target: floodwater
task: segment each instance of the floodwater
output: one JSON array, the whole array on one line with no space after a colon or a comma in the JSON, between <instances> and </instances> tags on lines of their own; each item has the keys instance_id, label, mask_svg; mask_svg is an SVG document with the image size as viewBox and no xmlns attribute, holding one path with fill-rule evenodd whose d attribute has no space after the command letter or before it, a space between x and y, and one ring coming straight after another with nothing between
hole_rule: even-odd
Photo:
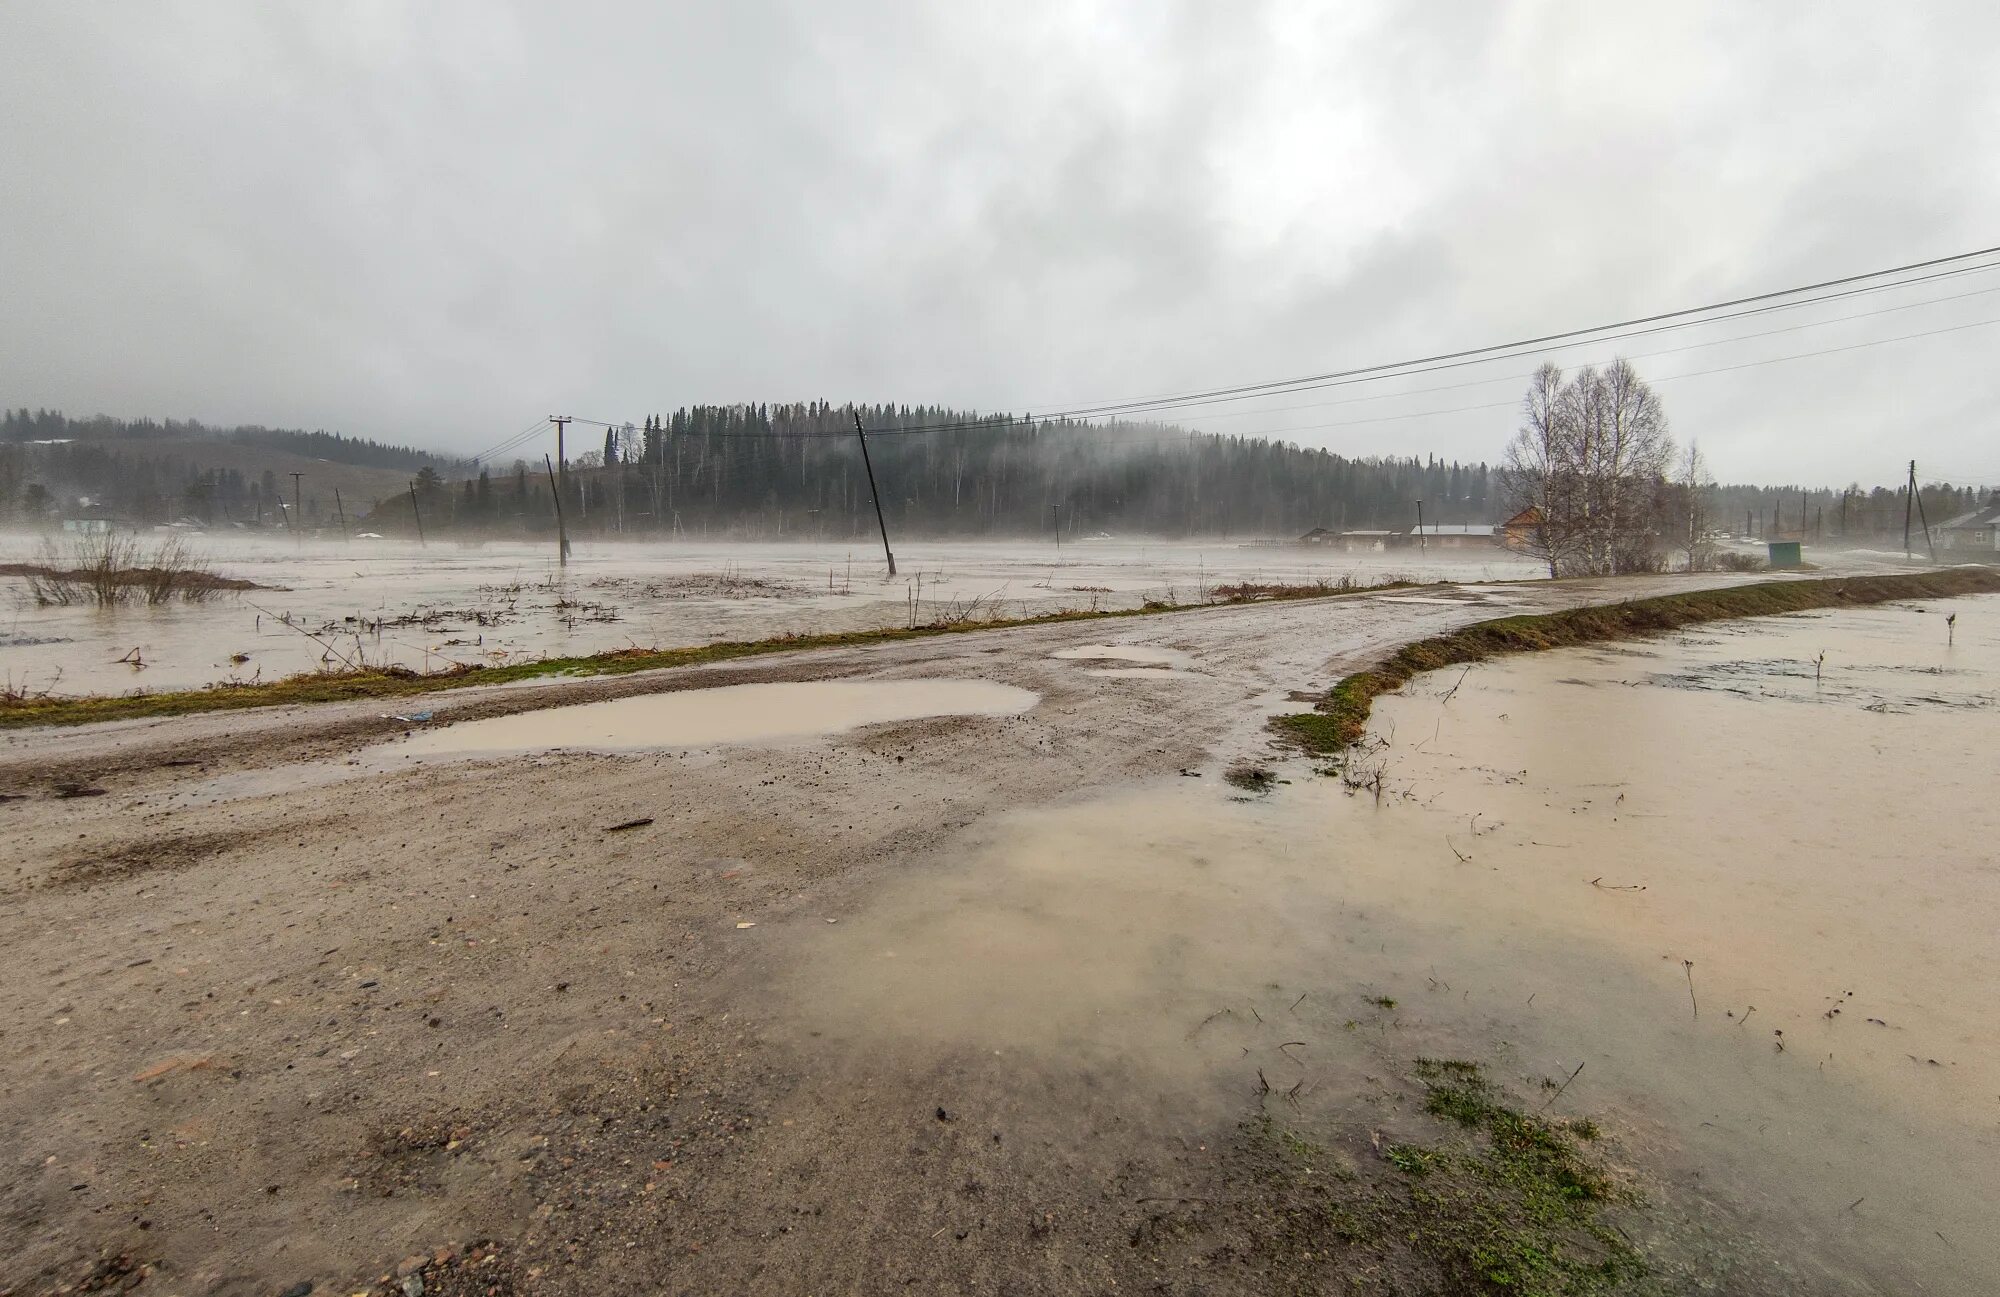
<instances>
[{"instance_id":1,"label":"floodwater","mask_svg":"<svg viewBox=\"0 0 2000 1297\"><path fill-rule=\"evenodd\" d=\"M1992 746L2000 705L2000 597L1721 624L1673 639L1529 655L1430 676L1378 704L1371 748L1343 781L1306 775L1255 798L1191 778L987 822L962 854L898 876L861 921L801 933L788 995L813 1046L912 1065L949 1048L1016 1072L1113 1065L1185 1112L1238 1121L1257 1080L1304 1095L1286 1119L1330 1128L1383 1120L1369 1098L1382 1055L1476 1057L1522 1096L1574 1077L1554 1110L1598 1119L1611 1156L1642 1168L1655 1222L1688 1225L1669 1254L1726 1287L1728 1273L1786 1274L1795 1291L1987 1294L2000 1262L1991 1204L2000 1200L2000 965L2000 810Z\"/></svg>"},{"instance_id":2,"label":"floodwater","mask_svg":"<svg viewBox=\"0 0 2000 1297\"><path fill-rule=\"evenodd\" d=\"M229 681L267 680L354 662L432 670L471 661L492 664L553 656L896 626L941 619L1028 615L1062 609L1131 608L1150 600L1201 602L1219 585L1239 582L1375 584L1398 578L1459 581L1528 580L1542 575L1532 564L1498 549L1441 556L1331 553L1313 547L1141 541L1054 544L911 541L897 546L899 576L888 579L880 551L863 545L751 543L602 543L577 545L568 568L558 567L550 545L320 541L210 533L184 538L212 571L274 587L193 605L37 608L20 579L0 579L0 674L11 686L73 694L188 688ZM37 561L41 537L0 534L0 561Z\"/></svg>"},{"instance_id":3,"label":"floodwater","mask_svg":"<svg viewBox=\"0 0 2000 1297\"><path fill-rule=\"evenodd\" d=\"M824 735L868 725L942 716L1008 716L1028 711L1039 699L1032 691L987 680L918 680L783 682L693 689L526 712L428 729L392 746L395 753L422 756L460 756L549 751L559 749L618 752L756 742Z\"/></svg>"},{"instance_id":4,"label":"floodwater","mask_svg":"<svg viewBox=\"0 0 2000 1297\"><path fill-rule=\"evenodd\" d=\"M1058 650L1050 656L1061 660L1106 661L1136 664L1142 667L1183 667L1190 661L1188 655L1166 648L1149 645L1085 645Z\"/></svg>"}]
</instances>

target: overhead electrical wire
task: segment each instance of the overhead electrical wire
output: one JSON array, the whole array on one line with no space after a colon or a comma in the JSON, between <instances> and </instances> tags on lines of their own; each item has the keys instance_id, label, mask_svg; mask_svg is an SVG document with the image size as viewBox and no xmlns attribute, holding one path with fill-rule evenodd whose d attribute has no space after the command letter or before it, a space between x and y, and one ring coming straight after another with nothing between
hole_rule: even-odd
<instances>
[{"instance_id":1,"label":"overhead electrical wire","mask_svg":"<svg viewBox=\"0 0 2000 1297\"><path fill-rule=\"evenodd\" d=\"M2000 284L1985 288L1866 311L1767 330L1627 355L1628 360L1648 359L1841 323L1999 292ZM1504 382L1515 382L1530 378L1531 374L1517 373L1459 383L1437 385L1369 396L1283 407L1258 407L1200 415L1180 416L1180 422L1272 414L1394 399L1432 392L1460 390Z\"/></svg>"},{"instance_id":2,"label":"overhead electrical wire","mask_svg":"<svg viewBox=\"0 0 2000 1297\"><path fill-rule=\"evenodd\" d=\"M936 424L870 429L871 435L884 436L992 429L1020 424L1147 414L1418 375L1531 355L1565 341L1597 343L1694 327L2000 269L2000 260L1962 265L2000 252L1998 246L1648 316L1406 360L1231 387L1076 407L1040 415L996 415ZM1723 372L1948 333L1997 322L1981 322L1661 378L1659 382ZM1836 318L1648 353L1662 355L1856 319L1996 291L1983 289ZM1241 434L1245 436L1270 435L1511 406L1511 402ZM802 432L734 432L712 436L796 439L851 436L845 428ZM1502 378L1361 398L1368 400L1481 385ZM1187 419L1284 412L1264 406L1225 414L1182 416ZM486 458L528 438L540 424L477 458ZM572 422L597 427L624 427L629 421L613 422L577 417ZM1910 277L1873 283L1899 274Z\"/></svg>"},{"instance_id":3,"label":"overhead electrical wire","mask_svg":"<svg viewBox=\"0 0 2000 1297\"><path fill-rule=\"evenodd\" d=\"M1789 309L1862 293L1883 291L1936 279L2000 268L1999 260L1833 294L1774 305L1754 311L1697 320L1688 318L1726 309L1948 264L1960 263L2000 253L2000 247L1989 248L1776 291L1610 323L1434 355L1291 378L1165 396L1074 407L1036 416L1052 420L1157 410L1249 395L1302 390L1339 380L1405 371L1426 373L1415 366L1458 367L1439 364L1472 358L1495 359L1494 353L1545 348L1548 343L1594 335L1638 336L1638 332L1612 333L1669 320L1680 321L1671 328L1691 327L1775 309ZM945 430L953 424L907 431Z\"/></svg>"}]
</instances>

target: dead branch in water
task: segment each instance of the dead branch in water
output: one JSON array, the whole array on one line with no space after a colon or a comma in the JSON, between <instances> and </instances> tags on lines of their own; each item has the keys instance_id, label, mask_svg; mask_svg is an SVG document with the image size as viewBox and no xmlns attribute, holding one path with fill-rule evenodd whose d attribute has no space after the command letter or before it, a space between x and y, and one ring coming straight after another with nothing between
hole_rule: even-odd
<instances>
[{"instance_id":1,"label":"dead branch in water","mask_svg":"<svg viewBox=\"0 0 2000 1297\"><path fill-rule=\"evenodd\" d=\"M1565 1081L1543 1105L1543 1110L1545 1110L1561 1097L1584 1068L1585 1063L1580 1062L1575 1070L1571 1073Z\"/></svg>"},{"instance_id":2,"label":"dead branch in water","mask_svg":"<svg viewBox=\"0 0 2000 1297\"><path fill-rule=\"evenodd\" d=\"M1693 1014L1694 1018L1698 1019L1698 1004L1696 1000L1692 974L1693 961L1684 959L1683 962L1687 980Z\"/></svg>"}]
</instances>

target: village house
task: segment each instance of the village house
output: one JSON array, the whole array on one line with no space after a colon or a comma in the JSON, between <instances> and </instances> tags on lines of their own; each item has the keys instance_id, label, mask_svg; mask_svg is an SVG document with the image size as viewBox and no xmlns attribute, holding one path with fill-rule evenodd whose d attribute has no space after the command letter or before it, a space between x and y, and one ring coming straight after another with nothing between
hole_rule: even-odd
<instances>
[{"instance_id":1,"label":"village house","mask_svg":"<svg viewBox=\"0 0 2000 1297\"><path fill-rule=\"evenodd\" d=\"M1984 506L1941 523L1932 528L1932 541L1938 551L1960 559L1980 557L1988 559L2000 558L2000 490L1996 490Z\"/></svg>"},{"instance_id":2,"label":"village house","mask_svg":"<svg viewBox=\"0 0 2000 1297\"><path fill-rule=\"evenodd\" d=\"M1498 529L1492 524L1445 524L1425 523L1400 535L1397 539L1404 547L1417 546L1426 549L1491 548L1498 542L1496 534Z\"/></svg>"}]
</instances>

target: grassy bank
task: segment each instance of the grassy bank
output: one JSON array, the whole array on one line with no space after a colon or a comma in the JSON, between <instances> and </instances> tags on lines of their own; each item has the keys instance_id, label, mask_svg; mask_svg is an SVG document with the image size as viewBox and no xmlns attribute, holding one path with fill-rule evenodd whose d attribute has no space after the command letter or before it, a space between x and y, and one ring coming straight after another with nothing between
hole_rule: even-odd
<instances>
[{"instance_id":1,"label":"grassy bank","mask_svg":"<svg viewBox=\"0 0 2000 1297\"><path fill-rule=\"evenodd\" d=\"M37 726L66 726L97 722L298 704L392 698L541 678L623 675L641 671L732 661L781 652L859 646L1016 627L1142 616L1245 603L1326 599L1418 586L1404 580L1362 587L1345 582L1224 587L1214 599L1188 604L1148 601L1142 608L1074 610L1010 619L941 621L916 627L795 635L676 648L615 650L595 655L543 659L497 666L465 665L426 674L399 667L328 670L266 682L216 685L193 690L78 697L28 694L15 689L0 695L0 730Z\"/></svg>"},{"instance_id":2,"label":"grassy bank","mask_svg":"<svg viewBox=\"0 0 2000 1297\"><path fill-rule=\"evenodd\" d=\"M1443 667L1479 662L1501 654L1541 650L1653 634L1704 622L1909 599L2000 592L2000 568L1962 567L1932 572L1838 579L1781 581L1670 595L1546 614L1505 617L1406 645L1376 665L1341 679L1311 711L1274 717L1272 729L1305 751L1319 755L1335 755L1363 739L1375 696L1399 689L1416 675Z\"/></svg>"}]
</instances>

